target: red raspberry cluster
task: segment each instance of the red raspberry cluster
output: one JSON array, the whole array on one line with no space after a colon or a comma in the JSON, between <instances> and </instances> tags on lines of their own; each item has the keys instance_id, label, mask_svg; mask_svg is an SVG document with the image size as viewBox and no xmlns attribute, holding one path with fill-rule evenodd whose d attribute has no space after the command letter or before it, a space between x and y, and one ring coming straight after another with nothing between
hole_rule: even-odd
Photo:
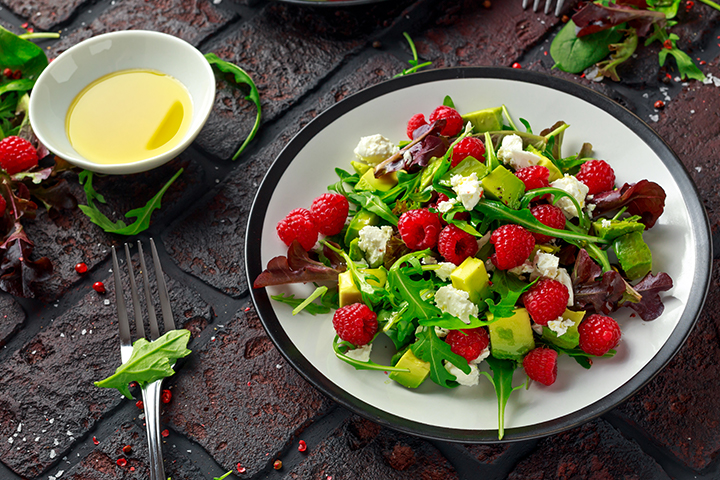
<instances>
[{"instance_id":1,"label":"red raspberry cluster","mask_svg":"<svg viewBox=\"0 0 720 480\"><path fill-rule=\"evenodd\" d=\"M0 168L4 170L10 175L14 175L20 172L28 170L38 165L38 158L37 151L30 142L20 137L14 136L10 136L0 140Z\"/></svg>"},{"instance_id":2,"label":"red raspberry cluster","mask_svg":"<svg viewBox=\"0 0 720 480\"><path fill-rule=\"evenodd\" d=\"M276 230L281 240L289 247L296 239L304 250L309 251L317 242L319 234L330 235L336 235L342 231L349 211L349 203L344 195L333 193L325 193L315 199L312 203L310 210L303 208L298 208L293 210L277 224Z\"/></svg>"},{"instance_id":3,"label":"red raspberry cluster","mask_svg":"<svg viewBox=\"0 0 720 480\"><path fill-rule=\"evenodd\" d=\"M439 134L449 137L457 136L462 130L463 126L463 121L461 115L453 108L445 106L438 106L431 114L429 118L429 123L431 124L438 120L443 119L447 122ZM406 133L410 139L414 139L414 132L419 128L428 124L423 114L419 113L410 118L408 123Z\"/></svg>"}]
</instances>

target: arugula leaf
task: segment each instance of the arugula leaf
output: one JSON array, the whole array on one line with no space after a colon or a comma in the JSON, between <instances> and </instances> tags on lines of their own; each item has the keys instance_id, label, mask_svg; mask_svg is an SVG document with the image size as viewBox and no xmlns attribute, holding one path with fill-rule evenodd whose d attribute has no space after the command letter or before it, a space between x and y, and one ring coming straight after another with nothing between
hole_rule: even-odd
<instances>
[{"instance_id":1,"label":"arugula leaf","mask_svg":"<svg viewBox=\"0 0 720 480\"><path fill-rule=\"evenodd\" d=\"M443 105L451 108L456 109L455 105L452 99L449 95L444 96Z\"/></svg>"},{"instance_id":2,"label":"arugula leaf","mask_svg":"<svg viewBox=\"0 0 720 480\"><path fill-rule=\"evenodd\" d=\"M220 477L214 477L213 480L223 480L231 474L232 474L233 471L232 470L227 472ZM170 480L169 478L168 480Z\"/></svg>"},{"instance_id":3,"label":"arugula leaf","mask_svg":"<svg viewBox=\"0 0 720 480\"><path fill-rule=\"evenodd\" d=\"M367 191L363 191L347 195L348 200L377 215L381 218L397 227L398 217L391 212L390 208L376 195Z\"/></svg>"},{"instance_id":4,"label":"arugula leaf","mask_svg":"<svg viewBox=\"0 0 720 480\"><path fill-rule=\"evenodd\" d=\"M388 271L387 280L388 289L394 297L400 301L407 303L407 305L404 315L413 318L419 319L437 317L441 315L440 309L430 303L423 294L425 292L434 292L434 285L432 281L423 279L415 280L410 277L410 273L414 273L412 269L406 269L400 268L404 263L414 259L422 258L431 254L430 249L417 252L413 252L403 256L394 263Z\"/></svg>"},{"instance_id":5,"label":"arugula leaf","mask_svg":"<svg viewBox=\"0 0 720 480\"><path fill-rule=\"evenodd\" d=\"M698 68L690 57L676 46L676 42L679 38L675 33L669 35L667 39L673 47L671 48L664 47L659 51L659 62L660 66L664 66L668 54L674 57L677 65L679 73L682 79L689 78L701 81L705 79L705 74Z\"/></svg>"},{"instance_id":6,"label":"arugula leaf","mask_svg":"<svg viewBox=\"0 0 720 480\"><path fill-rule=\"evenodd\" d=\"M310 302L303 305L309 299L295 298L294 294L288 295L286 296L284 292L278 295L272 295L271 299L288 305L293 307L293 315L295 315L295 309L302 306L302 310L312 315L325 314L329 313L331 309L327 306L314 303L311 299Z\"/></svg>"},{"instance_id":7,"label":"arugula leaf","mask_svg":"<svg viewBox=\"0 0 720 480\"><path fill-rule=\"evenodd\" d=\"M484 321L473 316L469 316L470 320L470 323L466 323L460 319L446 312L442 312L442 316L433 318L427 318L419 319L419 326L438 327L453 330L473 329L476 328L490 325L493 321Z\"/></svg>"},{"instance_id":8,"label":"arugula leaf","mask_svg":"<svg viewBox=\"0 0 720 480\"><path fill-rule=\"evenodd\" d=\"M496 305L492 299L485 299L488 309L495 319L513 317L515 308L521 295L531 287L536 282L526 283L516 277L509 275L504 271L500 270L494 270L492 278L492 283L490 290L496 293L500 296L500 300Z\"/></svg>"},{"instance_id":9,"label":"arugula leaf","mask_svg":"<svg viewBox=\"0 0 720 480\"><path fill-rule=\"evenodd\" d=\"M417 341L410 346L414 355L418 358L430 363L430 377L437 384L447 388L453 388L459 385L456 381L456 377L448 372L443 364L443 360L450 362L466 374L471 372L470 366L464 358L452 352L450 345L437 337L434 328L429 328L425 327L421 332L416 335Z\"/></svg>"},{"instance_id":10,"label":"arugula leaf","mask_svg":"<svg viewBox=\"0 0 720 480\"><path fill-rule=\"evenodd\" d=\"M381 365L371 361L364 362L353 358L346 355L347 351L355 348L355 346L345 341L338 341L340 337L336 335L333 344L333 349L337 357L354 367L357 370L375 370L386 371L409 372L409 369L405 368Z\"/></svg>"},{"instance_id":11,"label":"arugula leaf","mask_svg":"<svg viewBox=\"0 0 720 480\"><path fill-rule=\"evenodd\" d=\"M125 215L126 218L137 218L132 224L127 225L121 219L114 223L98 209L94 202L96 200L105 204L104 198L94 190L92 183L93 173L86 170L80 173L79 179L83 186L87 199L88 205L78 205L82 212L89 217L91 221L102 228L109 233L131 236L141 232L149 228L151 215L157 209L161 208L161 201L163 196L172 183L183 173L184 169L181 168L162 188L155 196L148 201L144 207L139 208L128 211Z\"/></svg>"},{"instance_id":12,"label":"arugula leaf","mask_svg":"<svg viewBox=\"0 0 720 480\"><path fill-rule=\"evenodd\" d=\"M496 359L491 355L485 359L493 373L492 377L488 372L480 372L490 380L495 390L498 403L498 439L502 440L504 433L504 415L506 406L511 393L516 390L524 387L526 383L520 385L516 387L512 387L513 373L518 366L516 362L509 360L504 360Z\"/></svg>"},{"instance_id":13,"label":"arugula leaf","mask_svg":"<svg viewBox=\"0 0 720 480\"><path fill-rule=\"evenodd\" d=\"M141 338L134 342L132 354L128 361L117 368L114 374L98 382L94 382L97 387L106 388L117 388L127 399L132 399L128 385L135 380L142 387L157 380L170 376L175 373L172 367L176 360L188 355L192 352L186 348L191 334L189 330L181 329L169 331L157 339L151 342Z\"/></svg>"},{"instance_id":14,"label":"arugula leaf","mask_svg":"<svg viewBox=\"0 0 720 480\"><path fill-rule=\"evenodd\" d=\"M628 60L634 53L638 44L638 36L634 28L628 28L628 34L622 43L611 44L607 46L612 53L609 59L603 62L597 64L599 71L598 73L615 81L619 81L620 79L617 73L616 68L622 63Z\"/></svg>"},{"instance_id":15,"label":"arugula leaf","mask_svg":"<svg viewBox=\"0 0 720 480\"><path fill-rule=\"evenodd\" d=\"M622 25L614 27L585 36L581 38L576 35L577 26L571 19L562 29L554 39L551 45L550 53L555 63L554 67L569 73L579 73L606 57L610 52L608 46L619 42L623 38Z\"/></svg>"},{"instance_id":16,"label":"arugula leaf","mask_svg":"<svg viewBox=\"0 0 720 480\"><path fill-rule=\"evenodd\" d=\"M396 74L393 78L395 78L417 72L419 69L423 68L432 64L430 61L420 64L416 48L411 38L407 32L403 32L403 36L405 37L409 44L413 57L412 59L407 62L412 66L408 69L404 69L401 73Z\"/></svg>"},{"instance_id":17,"label":"arugula leaf","mask_svg":"<svg viewBox=\"0 0 720 480\"><path fill-rule=\"evenodd\" d=\"M250 93L243 98L254 103L257 109L256 119L252 130L238 150L233 156L231 160L236 160L256 134L259 128L261 119L261 104L259 92L253 80L243 69L236 65L221 59L213 53L208 53L204 56L210 64L221 72L232 75L236 84L239 85L243 84L248 85L250 89Z\"/></svg>"}]
</instances>

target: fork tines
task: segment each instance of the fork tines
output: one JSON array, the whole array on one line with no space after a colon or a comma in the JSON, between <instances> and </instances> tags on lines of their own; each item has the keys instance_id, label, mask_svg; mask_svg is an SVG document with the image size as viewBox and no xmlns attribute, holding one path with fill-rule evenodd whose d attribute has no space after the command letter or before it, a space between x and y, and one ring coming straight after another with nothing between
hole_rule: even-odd
<instances>
[{"instance_id":1,"label":"fork tines","mask_svg":"<svg viewBox=\"0 0 720 480\"><path fill-rule=\"evenodd\" d=\"M130 326L127 312L116 251L113 245L112 250L114 281L121 344L126 345L131 344ZM151 250L155 272L155 278L157 286L159 300L164 322L164 333L175 329L166 283L154 241L150 239ZM152 298L149 279L143 251L142 243L138 240L138 253L145 300L150 330L149 340L156 340L160 335L159 327L155 310L155 304ZM138 338L146 336L142 312L134 270L128 243L124 247L126 258L128 279L129 279L136 333Z\"/></svg>"},{"instance_id":2,"label":"fork tines","mask_svg":"<svg viewBox=\"0 0 720 480\"><path fill-rule=\"evenodd\" d=\"M565 0L557 0L557 4L555 10L555 15L559 16L564 4ZM552 7L552 0L546 0L544 12L546 15L549 14ZM536 12L538 11L541 1L542 0L534 0L533 7L533 11ZM525 9L530 5L530 0L523 0L523 9Z\"/></svg>"}]
</instances>

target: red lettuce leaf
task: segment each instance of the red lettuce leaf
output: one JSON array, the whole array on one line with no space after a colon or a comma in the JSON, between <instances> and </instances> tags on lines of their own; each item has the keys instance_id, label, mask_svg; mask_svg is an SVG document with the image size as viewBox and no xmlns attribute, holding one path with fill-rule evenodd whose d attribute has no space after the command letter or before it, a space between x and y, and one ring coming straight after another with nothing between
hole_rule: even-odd
<instances>
[{"instance_id":1,"label":"red lettuce leaf","mask_svg":"<svg viewBox=\"0 0 720 480\"><path fill-rule=\"evenodd\" d=\"M617 302L621 300L626 290L626 283L620 274L614 271L604 272L600 281L595 281L585 284L579 284L574 287L574 306L586 309L590 307L597 313L602 313L606 315L617 309Z\"/></svg>"},{"instance_id":2,"label":"red lettuce leaf","mask_svg":"<svg viewBox=\"0 0 720 480\"><path fill-rule=\"evenodd\" d=\"M633 287L642 297L641 301L636 303L630 302L623 303L622 307L628 307L636 311L641 318L645 321L650 321L659 317L664 312L664 305L659 295L660 292L667 291L673 287L673 282L670 276L666 272L661 272L656 275L649 273Z\"/></svg>"},{"instance_id":3,"label":"red lettuce leaf","mask_svg":"<svg viewBox=\"0 0 720 480\"><path fill-rule=\"evenodd\" d=\"M16 296L30 298L35 296L34 284L48 279L53 271L53 265L47 257L43 257L35 261L29 260L33 250L33 244L27 236L22 226L18 221L11 232L0 247L0 289Z\"/></svg>"},{"instance_id":4,"label":"red lettuce leaf","mask_svg":"<svg viewBox=\"0 0 720 480\"><path fill-rule=\"evenodd\" d=\"M631 26L637 30L638 36L643 37L649 33L652 25L656 23L661 24L665 23L665 13L635 8L628 6L616 5L610 6L604 6L593 3L587 3L583 8L573 15L572 20L578 28L576 35L578 38L615 27L624 23L629 22Z\"/></svg>"},{"instance_id":5,"label":"red lettuce leaf","mask_svg":"<svg viewBox=\"0 0 720 480\"><path fill-rule=\"evenodd\" d=\"M329 267L318 261L311 259L308 253L302 248L298 242L294 241L288 249L287 257L283 256L274 257L268 263L267 269L262 272L255 280L253 284L253 288L261 288L272 285L328 281L337 282L338 276L344 269L339 266L335 268Z\"/></svg>"},{"instance_id":6,"label":"red lettuce leaf","mask_svg":"<svg viewBox=\"0 0 720 480\"><path fill-rule=\"evenodd\" d=\"M437 136L442 129L446 124L446 119L439 119L431 124L421 126L413 132L413 140L398 152L382 162L375 167L375 177L379 177L386 174L403 169L409 172L426 166L431 157L426 155L438 148L437 140L440 140ZM406 161L404 153L409 151L412 157L410 161ZM448 147L447 140L444 141L445 146L443 151L439 156L443 156ZM424 146L425 140L430 137L437 138ZM413 156L418 156L417 161ZM425 164L421 165L422 160Z\"/></svg>"},{"instance_id":7,"label":"red lettuce leaf","mask_svg":"<svg viewBox=\"0 0 720 480\"><path fill-rule=\"evenodd\" d=\"M664 209L666 194L661 186L647 180L642 180L634 184L624 184L620 189L596 194L590 202L595 205L593 213L595 217L627 205L628 211L631 215L639 215L641 218L640 222L644 224L647 229L651 228L662 214Z\"/></svg>"}]
</instances>

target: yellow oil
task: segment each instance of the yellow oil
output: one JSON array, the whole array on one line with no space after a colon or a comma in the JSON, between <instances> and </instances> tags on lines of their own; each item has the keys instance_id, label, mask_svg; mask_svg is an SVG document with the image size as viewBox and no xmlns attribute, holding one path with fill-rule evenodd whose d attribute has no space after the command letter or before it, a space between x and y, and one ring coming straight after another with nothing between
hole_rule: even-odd
<instances>
[{"instance_id":1,"label":"yellow oil","mask_svg":"<svg viewBox=\"0 0 720 480\"><path fill-rule=\"evenodd\" d=\"M187 131L192 117L192 102L186 87L176 79L163 73L140 69L119 71L100 78L83 89L72 102L66 118L67 135L73 148L89 161L102 164L130 163L156 156L169 150L178 144Z\"/></svg>"}]
</instances>

